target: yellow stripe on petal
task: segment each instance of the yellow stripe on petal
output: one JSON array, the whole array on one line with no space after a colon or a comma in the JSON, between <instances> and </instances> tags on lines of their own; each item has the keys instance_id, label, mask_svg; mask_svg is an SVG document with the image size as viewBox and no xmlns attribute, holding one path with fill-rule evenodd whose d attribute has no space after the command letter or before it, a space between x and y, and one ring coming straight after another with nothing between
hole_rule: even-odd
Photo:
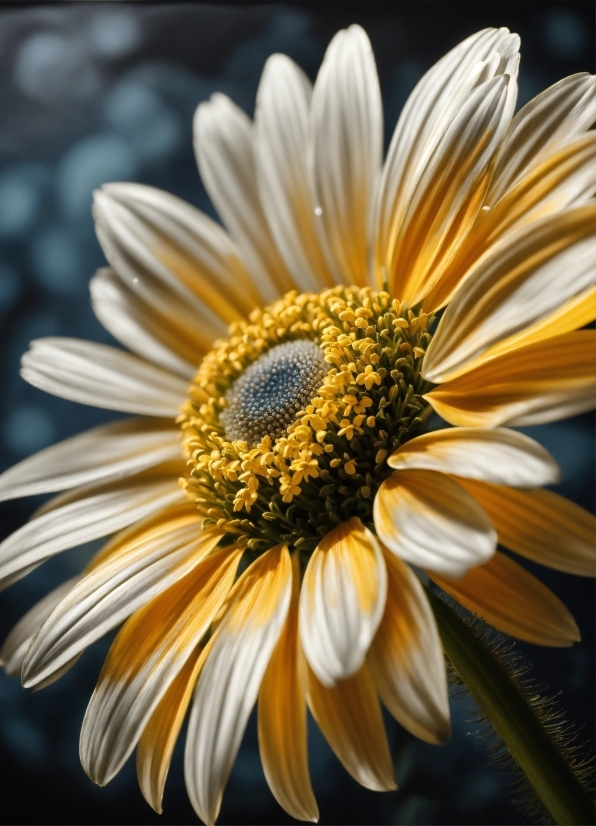
<instances>
[{"instance_id":1,"label":"yellow stripe on petal","mask_svg":"<svg viewBox=\"0 0 596 826\"><path fill-rule=\"evenodd\" d=\"M388 589L386 609L378 631L367 656L367 661L381 700L395 718L415 736L432 743L442 743L450 736L450 727L446 672L442 648L434 616L420 583L409 566L390 552L384 551L388 574Z\"/></svg>"},{"instance_id":2,"label":"yellow stripe on petal","mask_svg":"<svg viewBox=\"0 0 596 826\"><path fill-rule=\"evenodd\" d=\"M80 756L84 769L95 782L104 785L116 774L136 744L148 720L169 686L205 633L232 586L242 551L234 548L224 548L208 556L189 574L135 613L125 624L110 649L82 726Z\"/></svg>"},{"instance_id":3,"label":"yellow stripe on petal","mask_svg":"<svg viewBox=\"0 0 596 826\"><path fill-rule=\"evenodd\" d=\"M459 481L483 508L497 531L500 543L516 553L531 560L560 571L581 576L594 576L596 572L596 520L593 514L553 492L544 490L523 491L465 479Z\"/></svg>"},{"instance_id":4,"label":"yellow stripe on petal","mask_svg":"<svg viewBox=\"0 0 596 826\"><path fill-rule=\"evenodd\" d=\"M479 616L495 628L521 640L545 646L566 647L580 640L580 634L574 619L561 601L549 588L511 559L498 551L486 564L471 569L463 579L454 581L429 572L431 579L466 608Z\"/></svg>"},{"instance_id":5,"label":"yellow stripe on petal","mask_svg":"<svg viewBox=\"0 0 596 826\"><path fill-rule=\"evenodd\" d=\"M492 247L502 243L504 236L520 229L532 221L536 221L587 201L593 194L596 187L596 135L592 132L570 142L547 157L526 175L491 209L485 208L478 213L474 226L459 249L434 276L434 285L423 301L426 312L435 312L450 302L456 292L473 271L474 264Z\"/></svg>"},{"instance_id":6,"label":"yellow stripe on petal","mask_svg":"<svg viewBox=\"0 0 596 826\"><path fill-rule=\"evenodd\" d=\"M495 357L528 345L580 329L596 319L596 286L593 286L568 301L544 319L528 327L517 334L508 338L487 350L475 365L471 365L470 369L477 364L481 364Z\"/></svg>"},{"instance_id":7,"label":"yellow stripe on petal","mask_svg":"<svg viewBox=\"0 0 596 826\"><path fill-rule=\"evenodd\" d=\"M373 508L374 522L377 534L386 547L399 557L417 566L434 570L454 577L463 576L469 567L484 563L495 550L496 536L484 512L462 486L443 473L422 469L399 470L381 485L375 499Z\"/></svg>"},{"instance_id":8,"label":"yellow stripe on petal","mask_svg":"<svg viewBox=\"0 0 596 826\"><path fill-rule=\"evenodd\" d=\"M418 303L429 289L434 268L440 268L443 262L450 259L465 240L480 207L489 182L488 167L492 156L508 124L516 84L506 75L497 75L479 86L472 92L455 115L429 161L411 198L393 251L389 281L392 294L398 296L410 305Z\"/></svg>"},{"instance_id":9,"label":"yellow stripe on petal","mask_svg":"<svg viewBox=\"0 0 596 826\"><path fill-rule=\"evenodd\" d=\"M435 383L444 383L465 374L473 363L490 348L553 313L567 301L591 287L594 281L594 258L596 249L593 235L596 216L596 203L592 202L546 218L510 235L481 258L444 312L424 358L422 372L424 378Z\"/></svg>"},{"instance_id":10,"label":"yellow stripe on petal","mask_svg":"<svg viewBox=\"0 0 596 826\"><path fill-rule=\"evenodd\" d=\"M595 330L580 330L535 343L495 358L459 377L439 386L424 396L440 416L450 423L458 426L493 427L504 424L515 425L538 424L572 416L593 408L595 403L594 397L596 338Z\"/></svg>"},{"instance_id":11,"label":"yellow stripe on petal","mask_svg":"<svg viewBox=\"0 0 596 826\"><path fill-rule=\"evenodd\" d=\"M138 742L136 763L138 780L141 791L146 800L157 813L162 813L162 798L174 748L186 713L199 672L205 658L201 655L205 649L196 648L180 671L155 709Z\"/></svg>"},{"instance_id":12,"label":"yellow stripe on petal","mask_svg":"<svg viewBox=\"0 0 596 826\"><path fill-rule=\"evenodd\" d=\"M299 556L295 553L293 561L292 597L285 625L264 676L259 695L258 708L258 730L260 754L265 775L270 788L279 804L296 819L316 822L319 816L318 809L312 789L308 765L306 711L306 678L298 634L298 606L300 586Z\"/></svg>"},{"instance_id":13,"label":"yellow stripe on petal","mask_svg":"<svg viewBox=\"0 0 596 826\"><path fill-rule=\"evenodd\" d=\"M357 517L353 517L328 533L318 545L307 566L302 585L300 600L300 633L303 649L310 666L324 685L331 686L338 680L354 674L362 664L382 616L385 603L387 583L385 565L378 541Z\"/></svg>"},{"instance_id":14,"label":"yellow stripe on petal","mask_svg":"<svg viewBox=\"0 0 596 826\"><path fill-rule=\"evenodd\" d=\"M292 566L287 546L280 545L259 556L237 581L229 596L228 607L208 645L210 649L197 684L190 717L185 752L185 778L190 801L200 818L207 824L213 824L218 816L224 789L241 741L247 721L258 695L262 679L285 623L291 599L292 579Z\"/></svg>"},{"instance_id":15,"label":"yellow stripe on petal","mask_svg":"<svg viewBox=\"0 0 596 826\"><path fill-rule=\"evenodd\" d=\"M332 749L347 771L363 786L374 791L388 791L396 789L392 761L384 727L380 706L372 678L366 664L354 676L338 681L333 688L326 688L308 667L308 702L313 716Z\"/></svg>"}]
</instances>

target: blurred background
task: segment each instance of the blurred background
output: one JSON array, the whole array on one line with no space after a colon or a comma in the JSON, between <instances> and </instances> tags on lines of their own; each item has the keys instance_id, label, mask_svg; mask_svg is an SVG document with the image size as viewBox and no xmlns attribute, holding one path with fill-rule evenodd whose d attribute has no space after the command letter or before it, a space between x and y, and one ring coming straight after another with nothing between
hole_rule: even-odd
<instances>
[{"instance_id":1,"label":"blurred background","mask_svg":"<svg viewBox=\"0 0 596 826\"><path fill-rule=\"evenodd\" d=\"M374 48L383 91L387 143L405 100L420 76L446 51L480 27L505 26L522 34L519 106L566 74L594 69L594 4L590 2L440 2L412 0L381 3L369 1L345 3L145 4L109 3L4 6L0 11L0 366L0 471L54 442L115 417L112 413L76 405L44 394L19 379L19 359L32 339L42 336L76 336L115 344L91 313L87 283L96 268L104 264L90 214L92 190L107 181L132 180L167 189L216 217L198 177L191 147L191 123L195 106L216 91L223 91L252 115L259 76L267 56L278 51L289 54L314 79L328 41L338 29L357 21L366 28ZM110 641L97 643L61 681L36 694L22 690L17 679L0 676L0 778L4 823L196 823L184 789L180 741L170 772L161 820L144 802L136 784L133 759L106 789L99 789L84 775L78 760L78 735L83 715ZM323 823L516 824L524 817L511 800L511 778L490 764L468 704L453 701L453 739L441 748L415 742L392 722L387 723L396 752L399 793L382 795L363 790L345 773L312 724L310 731L311 771ZM571 649L549 650L521 644L515 647L534 665L532 675L552 695L561 692L562 706L580 730L578 740L594 740L594 583L541 569L534 571L573 609L584 639ZM554 455L564 471L560 492L592 510L594 494L594 422L590 415L530 430ZM225 795L220 823L292 823L275 802L261 772L254 719L248 730ZM52 588L81 568L95 545L62 553L0 596L0 632L3 638L26 610ZM24 522L39 503L31 500L0 504L0 540Z\"/></svg>"}]
</instances>

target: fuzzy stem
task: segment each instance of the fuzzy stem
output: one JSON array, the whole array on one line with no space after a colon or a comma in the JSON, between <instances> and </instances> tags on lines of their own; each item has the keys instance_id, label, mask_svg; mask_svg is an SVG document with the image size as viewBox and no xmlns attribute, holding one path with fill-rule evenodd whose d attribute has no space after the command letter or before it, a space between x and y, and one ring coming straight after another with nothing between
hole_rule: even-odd
<instances>
[{"instance_id":1,"label":"fuzzy stem","mask_svg":"<svg viewBox=\"0 0 596 826\"><path fill-rule=\"evenodd\" d=\"M557 824L594 824L594 806L588 795L552 740L547 731L513 681L493 655L452 608L427 588L427 593L437 621L445 653L482 710L506 746L538 796Z\"/></svg>"}]
</instances>

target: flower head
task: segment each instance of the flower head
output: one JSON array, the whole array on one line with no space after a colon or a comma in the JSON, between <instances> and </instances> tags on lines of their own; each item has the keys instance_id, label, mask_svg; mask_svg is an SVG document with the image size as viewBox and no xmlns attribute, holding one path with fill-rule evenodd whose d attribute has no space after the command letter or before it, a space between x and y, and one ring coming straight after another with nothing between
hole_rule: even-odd
<instances>
[{"instance_id":1,"label":"flower head","mask_svg":"<svg viewBox=\"0 0 596 826\"><path fill-rule=\"evenodd\" d=\"M95 782L107 784L135 749L142 793L158 812L174 745L190 705L185 763L186 783L195 810L206 823L214 823L249 714L258 699L259 744L267 781L280 804L297 819L316 820L318 813L309 778L306 744L306 705L345 768L368 789L396 788L379 703L416 736L436 744L450 735L446 680L437 626L415 567L468 609L512 636L546 645L569 645L579 637L573 618L552 592L497 547L498 542L522 556L580 576L593 574L593 521L585 511L540 487L558 481L557 465L535 441L503 425L532 424L569 416L593 406L593 330L580 330L596 317L593 278L594 166L593 77L580 74L557 83L514 115L519 39L505 29L480 31L455 48L423 77L404 108L382 164L382 109L374 59L365 32L355 25L333 38L314 86L288 57L273 55L262 72L254 123L222 94L199 106L194 124L199 171L229 234L199 211L165 193L135 184L108 184L95 195L96 230L111 267L99 271L90 285L95 312L108 330L137 356L96 343L42 338L23 358L23 377L34 385L68 399L137 415L47 449L10 470L0 480L3 498L64 490L0 546L0 577L7 586L55 553L93 538L115 534L80 576L53 591L16 626L1 651L7 672L23 671L24 685L42 687L65 673L89 644L125 620L108 655L83 724L80 760ZM434 410L454 427L426 429Z\"/></svg>"}]
</instances>

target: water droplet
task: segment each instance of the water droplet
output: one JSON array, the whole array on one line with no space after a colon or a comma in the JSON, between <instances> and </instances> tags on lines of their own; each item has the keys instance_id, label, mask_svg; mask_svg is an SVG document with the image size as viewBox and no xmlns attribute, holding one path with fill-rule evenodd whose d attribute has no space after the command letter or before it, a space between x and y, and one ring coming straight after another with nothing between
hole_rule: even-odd
<instances>
[{"instance_id":1,"label":"water droplet","mask_svg":"<svg viewBox=\"0 0 596 826\"><path fill-rule=\"evenodd\" d=\"M317 206L316 208L315 206L314 212L316 216L320 216L323 214L323 210L321 206Z\"/></svg>"}]
</instances>

